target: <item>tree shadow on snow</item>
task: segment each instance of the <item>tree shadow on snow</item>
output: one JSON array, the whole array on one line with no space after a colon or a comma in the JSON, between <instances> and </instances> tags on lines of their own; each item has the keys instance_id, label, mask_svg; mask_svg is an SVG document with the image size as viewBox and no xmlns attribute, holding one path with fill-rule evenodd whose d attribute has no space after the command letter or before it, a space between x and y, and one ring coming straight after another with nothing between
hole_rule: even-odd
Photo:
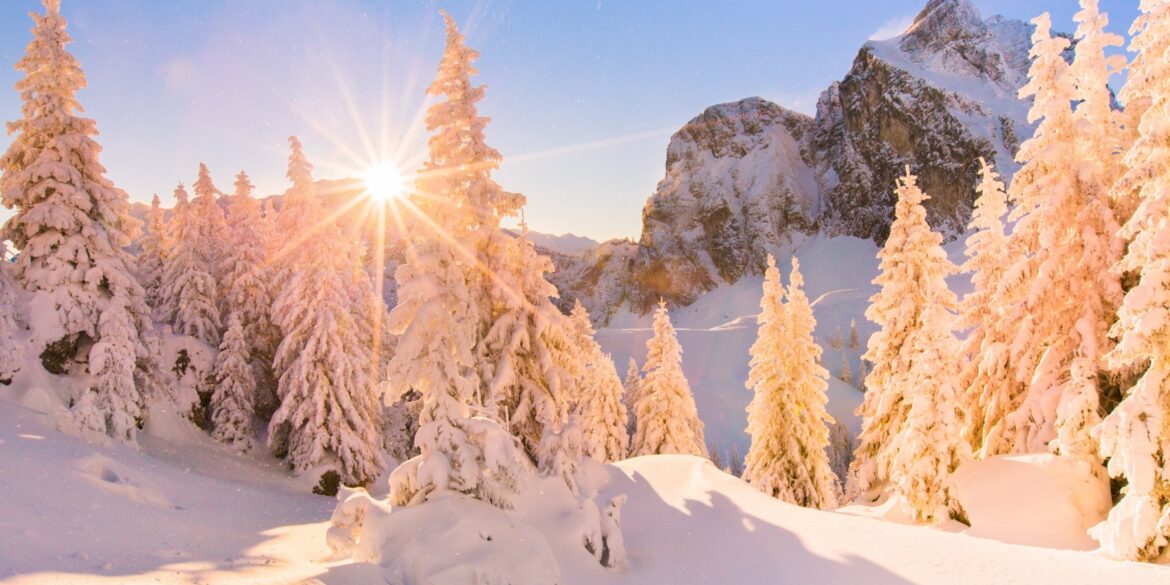
<instances>
[{"instance_id":1,"label":"tree shadow on snow","mask_svg":"<svg viewBox=\"0 0 1170 585\"><path fill-rule=\"evenodd\" d=\"M623 492L630 496L623 510L622 525L630 566L613 581L627 583L668 583L672 585L715 583L762 584L855 583L869 585L898 585L912 582L869 560L852 554L825 556L809 549L797 533L748 514L722 492L708 491L705 495L709 502L687 499L682 504L685 510L664 500L650 485L641 473L635 472L633 478L616 472L599 501Z\"/></svg>"}]
</instances>

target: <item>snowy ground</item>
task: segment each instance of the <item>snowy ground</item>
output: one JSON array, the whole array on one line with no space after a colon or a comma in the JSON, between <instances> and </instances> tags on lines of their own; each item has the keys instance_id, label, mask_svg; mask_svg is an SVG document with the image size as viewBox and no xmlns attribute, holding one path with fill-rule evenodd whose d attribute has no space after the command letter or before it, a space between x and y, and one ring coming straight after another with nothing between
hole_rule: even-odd
<instances>
[{"instance_id":1,"label":"snowy ground","mask_svg":"<svg viewBox=\"0 0 1170 585\"><path fill-rule=\"evenodd\" d=\"M39 413L7 401L0 406L0 584L84 583L322 583L328 585L383 583L381 566L330 560L324 536L334 500L308 494L265 459L230 456L194 430L144 436L142 451L92 445L56 432ZM629 495L622 518L630 565L619 573L599 567L572 540L559 534L559 516L544 496L534 496L523 519L544 534L560 566L561 584L826 583L904 584L917 583L1123 583L1135 585L1170 582L1170 567L1110 561L1088 553L1026 547L844 514L807 510L773 501L700 459L680 455L635 458L604 469L598 502L620 492Z\"/></svg>"}]
</instances>

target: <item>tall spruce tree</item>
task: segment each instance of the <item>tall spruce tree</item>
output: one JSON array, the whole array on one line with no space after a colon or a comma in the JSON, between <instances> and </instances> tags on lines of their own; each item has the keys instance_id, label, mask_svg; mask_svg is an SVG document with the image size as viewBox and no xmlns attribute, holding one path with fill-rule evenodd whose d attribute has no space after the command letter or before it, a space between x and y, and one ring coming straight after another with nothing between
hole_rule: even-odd
<instances>
[{"instance_id":1,"label":"tall spruce tree","mask_svg":"<svg viewBox=\"0 0 1170 585\"><path fill-rule=\"evenodd\" d=\"M980 157L980 182L976 189L977 197L969 229L974 230L966 242L966 261L959 271L971 275L972 291L962 299L958 328L968 331L960 349L964 360L961 378L963 404L971 419L966 433L973 449L982 450L985 446L990 453L1002 450L993 441L1001 436L1006 417L1011 412L1020 385L1008 376L1010 370L1008 341L1015 327L1005 319L1006 309L997 292L1011 259L1008 255L1008 239L1003 219L1007 212L1007 197L1004 186L991 164Z\"/></svg>"},{"instance_id":2,"label":"tall spruce tree","mask_svg":"<svg viewBox=\"0 0 1170 585\"><path fill-rule=\"evenodd\" d=\"M849 496L871 500L890 490L909 501L921 521L945 520L944 510L958 511L950 491L949 476L970 450L961 434L963 426L956 387L949 377L954 375L955 364L945 361L954 358L957 349L952 330L956 299L947 286L945 278L957 271L941 248L941 236L930 230L922 202L927 198L908 169L898 181L895 215L889 237L879 254L881 274L873 281L880 289L871 299L865 316L881 328L870 338L864 359L874 364L864 381L867 389L861 409L862 430L850 470Z\"/></svg>"},{"instance_id":3,"label":"tall spruce tree","mask_svg":"<svg viewBox=\"0 0 1170 585\"><path fill-rule=\"evenodd\" d=\"M139 280L145 290L145 299L150 307L157 308L160 302L164 276L166 258L171 245L164 214L159 197L156 193L152 198L151 209L147 217L147 229L140 240L141 250L138 260L138 268Z\"/></svg>"},{"instance_id":4,"label":"tall spruce tree","mask_svg":"<svg viewBox=\"0 0 1170 585\"><path fill-rule=\"evenodd\" d=\"M576 410L581 418L582 436L585 453L599 462L607 463L624 459L628 450L629 441L627 408L623 400L623 387L612 358L604 353L594 338L595 333L587 311L580 303L576 302L570 314L576 337L574 344L577 349L578 357L584 361L577 382Z\"/></svg>"},{"instance_id":5,"label":"tall spruce tree","mask_svg":"<svg viewBox=\"0 0 1170 585\"><path fill-rule=\"evenodd\" d=\"M1131 50L1136 53L1121 95L1128 103L1143 103L1136 140L1124 157L1125 175L1117 185L1134 193L1138 206L1120 234L1128 241L1128 249L1115 271L1137 274L1137 284L1127 292L1110 335L1120 341L1106 357L1113 368L1145 370L1117 407L1104 420L1100 428L1101 455L1107 458L1109 475L1126 480L1121 497L1104 522L1090 531L1108 554L1125 559L1154 560L1162 557L1170 545L1170 408L1170 245L1170 168L1166 165L1170 152L1166 130L1170 125L1170 10L1170 2L1142 1L1142 13L1133 24Z\"/></svg>"},{"instance_id":6,"label":"tall spruce tree","mask_svg":"<svg viewBox=\"0 0 1170 585\"><path fill-rule=\"evenodd\" d=\"M277 393L281 403L269 422L269 446L299 473L323 465L334 466L345 485L365 485L383 470L377 386L377 359L374 348L376 311L383 310L380 299L375 299L372 285L361 267L362 251L360 244L344 236L336 224L327 220L319 202L314 197L300 197L289 201L282 213L292 224L316 226L314 235L287 265L286 280L276 296L272 308L272 319L283 335L274 357L274 368L279 374ZM312 180L297 173L308 165L294 141L289 174L295 182Z\"/></svg>"},{"instance_id":7,"label":"tall spruce tree","mask_svg":"<svg viewBox=\"0 0 1170 585\"><path fill-rule=\"evenodd\" d=\"M1084 133L1069 104L1083 99L1062 56L1070 41L1051 35L1048 14L1035 18L1030 79L1020 94L1034 99L1028 118L1041 121L1033 137L1022 145L1016 157L1024 163L1011 184L1015 225L1009 242L1014 260L1005 280L1009 293L1000 300L1009 310L1008 321L1016 325L1016 333L1010 344L1015 381L1025 386L1017 407L1007 418L1003 436L1013 452L1053 451L1088 464L1093 470L1101 470L1097 444L1089 432L1101 421L1102 357L1112 344L1106 333L1122 295L1118 276L1110 271L1122 251L1101 171L1095 163L1069 165L1083 153L1095 151L1084 143L1099 139L1094 132ZM1082 58L1099 59L1099 54Z\"/></svg>"},{"instance_id":8,"label":"tall spruce tree","mask_svg":"<svg viewBox=\"0 0 1170 585\"><path fill-rule=\"evenodd\" d=\"M687 454L708 457L704 435L704 425L699 418L692 393L682 370L682 351L664 301L660 300L653 322L654 335L647 343L647 359L643 366L644 377L639 385L638 400L635 406L637 426L632 442L631 454L635 456L658 454Z\"/></svg>"},{"instance_id":9,"label":"tall spruce tree","mask_svg":"<svg viewBox=\"0 0 1170 585\"><path fill-rule=\"evenodd\" d=\"M143 372L136 371L137 363L147 367L151 360L143 335L151 328L143 290L132 272L133 259L124 249L131 242L140 223L129 215L128 196L108 179L98 157L101 148L93 138L97 133L95 121L80 116L82 108L75 95L88 83L79 64L64 46L71 41L57 0L44 0L45 14L33 14L33 38L15 67L25 75L16 85L22 100L22 118L7 125L14 138L0 161L0 203L16 211L0 231L0 240L11 240L20 251L15 264L15 275L20 285L53 309L61 339L47 340L66 360L76 357L77 350L89 349L88 363L96 383L74 402L91 410L79 418L85 426L122 440L132 441L142 413Z\"/></svg>"},{"instance_id":10,"label":"tall spruce tree","mask_svg":"<svg viewBox=\"0 0 1170 585\"><path fill-rule=\"evenodd\" d=\"M797 260L793 258L787 302L783 302L784 289L773 257L768 255L757 337L751 348L751 366L746 386L755 393L748 407L748 432L752 440L744 465L743 479L770 496L805 507L836 508L838 486L828 458L829 426L835 422L826 410L828 371L816 363L821 349L812 338L815 322L809 302L802 289L803 281Z\"/></svg>"},{"instance_id":11,"label":"tall spruce tree","mask_svg":"<svg viewBox=\"0 0 1170 585\"><path fill-rule=\"evenodd\" d=\"M470 85L477 52L467 47L453 20L444 12L447 30L446 45L436 78L427 94L444 98L427 110L426 127L433 133L428 142L429 159L417 180L411 206L422 218L423 232L412 232L406 262L397 267L398 301L386 325L399 341L388 367L388 386L395 397L411 389L420 395L419 427L414 440L421 454L401 465L391 476L391 500L399 505L420 503L447 492L463 493L506 509L515 505L530 464L511 436L494 419L498 412L484 406L489 403L479 344L493 315L483 300L483 268L477 255L485 224L497 226L485 204L502 193L489 178L500 156L483 143L483 130L488 120L478 116L475 104L483 97L483 88Z\"/></svg>"},{"instance_id":12,"label":"tall spruce tree","mask_svg":"<svg viewBox=\"0 0 1170 585\"><path fill-rule=\"evenodd\" d=\"M175 190L176 206L168 227L174 238L172 246L166 258L161 291L160 317L170 324L174 333L191 336L217 348L222 321L218 302L217 285L208 248L206 221L200 207L189 201L185 188L181 183Z\"/></svg>"}]
</instances>

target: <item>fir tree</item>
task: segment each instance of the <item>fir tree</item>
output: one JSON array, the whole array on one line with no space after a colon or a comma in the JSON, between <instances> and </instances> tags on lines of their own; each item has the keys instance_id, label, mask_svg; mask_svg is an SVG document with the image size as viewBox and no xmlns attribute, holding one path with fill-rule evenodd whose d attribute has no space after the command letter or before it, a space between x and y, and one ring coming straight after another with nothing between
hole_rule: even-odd
<instances>
[{"instance_id":1,"label":"fir tree","mask_svg":"<svg viewBox=\"0 0 1170 585\"><path fill-rule=\"evenodd\" d=\"M575 343L579 357L585 361L576 384L579 393L576 410L580 413L585 453L599 462L606 463L624 459L628 450L629 438L627 427L628 417L622 394L623 388L612 359L609 355L604 354L594 338L595 334L586 309L576 301L570 315L576 336Z\"/></svg>"},{"instance_id":2,"label":"fir tree","mask_svg":"<svg viewBox=\"0 0 1170 585\"><path fill-rule=\"evenodd\" d=\"M141 248L141 253L138 260L139 268L139 280L145 290L145 299L149 306L153 308L159 307L162 291L166 258L171 245L164 216L159 197L156 193L152 198L151 209L148 215L146 232L140 240Z\"/></svg>"},{"instance_id":3,"label":"fir tree","mask_svg":"<svg viewBox=\"0 0 1170 585\"><path fill-rule=\"evenodd\" d=\"M1135 191L1139 205L1120 233L1130 244L1116 271L1137 273L1137 284L1126 293L1110 335L1120 341L1106 357L1114 369L1144 368L1144 372L1115 409L1105 419L1099 430L1102 456L1107 457L1109 475L1127 480L1120 499L1105 521L1091 531L1106 553L1123 559L1154 560L1162 557L1170 544L1170 423L1170 286L1170 221L1170 169L1166 164L1170 149L1165 130L1170 124L1170 35L1170 2L1142 1L1142 13L1133 25L1131 49L1136 53L1122 95L1132 100L1145 102L1138 128L1138 137L1123 159L1126 176L1121 183Z\"/></svg>"},{"instance_id":4,"label":"fir tree","mask_svg":"<svg viewBox=\"0 0 1170 585\"><path fill-rule=\"evenodd\" d=\"M216 360L215 369L216 384L211 399L212 436L240 451L249 451L252 447L252 403L256 385L249 362L249 348L241 321L236 312L229 319L227 329Z\"/></svg>"},{"instance_id":5,"label":"fir tree","mask_svg":"<svg viewBox=\"0 0 1170 585\"><path fill-rule=\"evenodd\" d=\"M427 94L445 98L428 109L425 125L433 133L428 143L429 161L417 180L413 206L435 233L414 234L404 262L395 270L399 299L386 326L399 339L388 369L388 386L394 396L414 389L420 396L419 427L414 441L421 454L403 464L391 474L391 500L398 505L415 504L448 492L464 493L506 509L514 506L528 470L526 458L506 431L493 418L496 413L483 408L485 381L477 355L482 323L489 323L492 315L481 299L483 288L477 272L482 270L468 244L479 240L475 235L485 219L470 191L485 188L487 176L500 155L482 145L482 131L488 120L477 116L474 104L483 96L483 88L469 84L476 52L466 46L452 19L444 13L447 29L446 47L436 77ZM481 167L471 164L487 160Z\"/></svg>"},{"instance_id":6,"label":"fir tree","mask_svg":"<svg viewBox=\"0 0 1170 585\"><path fill-rule=\"evenodd\" d=\"M97 383L78 402L88 404L84 425L122 440L134 440L136 422L142 417L142 391L136 379L136 364L149 365L149 350L142 336L151 327L143 290L132 273L133 258L123 249L131 242L140 224L129 215L128 196L108 179L98 157L101 148L93 138L98 133L93 120L79 116L82 109L75 94L87 85L81 66L64 46L71 41L57 0L44 0L45 14L33 14L33 38L15 67L26 75L15 85L22 98L22 118L7 125L14 138L0 160L0 202L16 211L0 231L0 241L8 239L21 251L14 264L17 281L36 297L46 297L68 347L89 348L89 368ZM94 344L79 343L86 337Z\"/></svg>"},{"instance_id":7,"label":"fir tree","mask_svg":"<svg viewBox=\"0 0 1170 585\"><path fill-rule=\"evenodd\" d=\"M218 346L221 317L218 305L217 284L210 268L210 261L204 237L207 231L198 208L192 202L188 202L186 190L181 183L175 192L177 203L168 228L175 239L172 247L166 258L162 290L161 316L165 322L170 323L175 333L191 336L213 346Z\"/></svg>"},{"instance_id":8,"label":"fir tree","mask_svg":"<svg viewBox=\"0 0 1170 585\"><path fill-rule=\"evenodd\" d=\"M968 436L973 449L982 449L989 438L998 438L1021 386L1010 376L1008 340L1015 326L1005 319L1006 309L996 293L1011 259L1008 255L1008 239L1003 219L1007 212L1007 198L1002 181L991 165L980 157L980 182L976 189L978 193L969 229L975 232L966 240L966 260L960 271L971 275L972 292L963 298L958 327L968 331L961 350L964 361L961 379L964 410L971 414ZM994 443L987 443L987 451L994 453L1001 449Z\"/></svg>"},{"instance_id":9,"label":"fir tree","mask_svg":"<svg viewBox=\"0 0 1170 585\"><path fill-rule=\"evenodd\" d=\"M1069 43L1066 38L1050 36L1050 18L1046 14L1035 19L1030 80L1020 93L1035 98L1028 118L1041 121L1033 137L1022 145L1016 158L1024 163L1011 185L1015 226L1010 240L1014 261L1004 281L1010 293L1000 302L1010 310L1007 319L1017 330L1009 348L1017 382L1027 385L1016 409L1007 417L1004 436L1014 452L1055 451L1099 469L1100 455L1090 432L1100 421L1102 357L1112 344L1106 333L1121 296L1120 278L1109 270L1119 257L1121 248L1102 176L1093 164L1070 166L1086 148L1083 142L1097 139L1093 133L1083 134L1069 104L1086 97L1078 92L1062 55Z\"/></svg>"},{"instance_id":10,"label":"fir tree","mask_svg":"<svg viewBox=\"0 0 1170 585\"><path fill-rule=\"evenodd\" d=\"M657 454L687 454L707 457L703 424L699 418L692 393L682 370L682 350L670 321L665 302L661 299L654 317L654 337L647 342L647 358L643 368L645 376L640 384L638 400L635 405L637 427L633 438L631 451L634 456Z\"/></svg>"},{"instance_id":11,"label":"fir tree","mask_svg":"<svg viewBox=\"0 0 1170 585\"><path fill-rule=\"evenodd\" d=\"M849 363L848 355L842 352L842 362L838 377L843 382L847 384L853 385L853 381L852 370Z\"/></svg>"},{"instance_id":12,"label":"fir tree","mask_svg":"<svg viewBox=\"0 0 1170 585\"><path fill-rule=\"evenodd\" d=\"M269 423L269 446L286 459L291 468L301 473L323 464L336 466L345 485L364 485L381 473L383 462L379 449L382 444L376 388L377 362L373 340L380 334L373 329L382 300L375 299L371 283L361 267L362 247L345 237L336 225L326 220L318 202L308 197L292 201L286 211L295 221L317 226L312 246L304 246L274 302L271 316L284 335L274 357L274 369L279 372L278 389L280 404ZM289 171L298 164L295 148Z\"/></svg>"},{"instance_id":13,"label":"fir tree","mask_svg":"<svg viewBox=\"0 0 1170 585\"><path fill-rule=\"evenodd\" d=\"M23 366L24 347L16 338L21 325L17 308L16 286L9 274L8 262L0 258L0 384L8 384Z\"/></svg>"},{"instance_id":14,"label":"fir tree","mask_svg":"<svg viewBox=\"0 0 1170 585\"><path fill-rule=\"evenodd\" d=\"M242 171L236 176L235 191L228 202L228 241L222 262L223 274L222 285L224 304L240 322L247 349L248 362L256 365L263 372L262 380L266 381L272 378L271 365L280 336L279 330L272 322L271 308L273 297L271 280L273 276L268 260L271 244L267 225L261 214L260 203L252 197L252 186L246 173Z\"/></svg>"},{"instance_id":15,"label":"fir tree","mask_svg":"<svg viewBox=\"0 0 1170 585\"><path fill-rule=\"evenodd\" d=\"M826 412L828 371L817 364L816 356L822 351L812 338L815 324L810 304L802 289L803 282L798 262L794 257L786 303L782 302L783 287L773 257L768 255L757 338L751 348L751 368L746 386L755 392L748 409L748 432L752 440L744 465L743 479L770 496L805 507L832 508L837 506L837 483L828 459L829 427L834 421Z\"/></svg>"},{"instance_id":16,"label":"fir tree","mask_svg":"<svg viewBox=\"0 0 1170 585\"><path fill-rule=\"evenodd\" d=\"M873 283L881 288L871 299L865 316L881 329L871 337L864 358L874 365L865 379L867 389L861 409L862 429L850 472L850 495L873 500L883 491L893 491L909 501L920 521L944 520L947 511L958 512L957 505L950 493L949 476L970 450L961 435L963 422L959 409L957 391L949 377L953 375L956 344L951 330L956 302L944 279L956 271L941 248L941 236L930 230L922 202L928 197L916 186L916 177L907 170L898 182L894 222L885 245L879 253L880 273Z\"/></svg>"},{"instance_id":17,"label":"fir tree","mask_svg":"<svg viewBox=\"0 0 1170 585\"><path fill-rule=\"evenodd\" d=\"M627 421L627 434L632 437L636 429L636 414L635 407L639 393L641 378L638 366L634 358L630 357L628 361L628 366L626 376L624 380L624 387L623 402L628 414Z\"/></svg>"}]
</instances>

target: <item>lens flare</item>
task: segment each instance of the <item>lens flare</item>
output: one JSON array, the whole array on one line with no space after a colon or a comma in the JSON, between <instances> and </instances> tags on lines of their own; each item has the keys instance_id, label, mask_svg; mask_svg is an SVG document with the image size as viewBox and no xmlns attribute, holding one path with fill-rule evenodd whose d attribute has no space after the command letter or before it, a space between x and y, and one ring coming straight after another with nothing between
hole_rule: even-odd
<instances>
[{"instance_id":1,"label":"lens flare","mask_svg":"<svg viewBox=\"0 0 1170 585\"><path fill-rule=\"evenodd\" d=\"M406 188L402 174L394 165L387 163L380 163L366 171L363 180L367 192L373 198L387 202L400 198L406 194Z\"/></svg>"}]
</instances>

